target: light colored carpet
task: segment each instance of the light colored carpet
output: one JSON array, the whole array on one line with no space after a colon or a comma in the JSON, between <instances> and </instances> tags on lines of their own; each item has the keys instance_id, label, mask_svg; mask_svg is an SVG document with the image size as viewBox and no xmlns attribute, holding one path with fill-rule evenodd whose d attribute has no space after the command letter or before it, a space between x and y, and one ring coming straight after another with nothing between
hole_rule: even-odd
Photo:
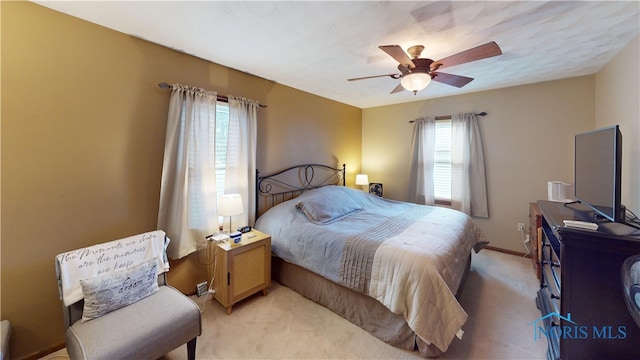
<instances>
[{"instance_id":1,"label":"light colored carpet","mask_svg":"<svg viewBox=\"0 0 640 360\"><path fill-rule=\"evenodd\" d=\"M256 295L234 306L232 314L226 315L225 309L215 301L203 297L194 299L203 309L203 332L197 341L197 359L329 359L420 359L417 353L397 349L384 343L327 309L274 282L269 289L268 296ZM538 283L529 259L488 250L484 250L472 257L472 268L460 300L469 317L464 327L465 334L462 340L455 339L447 352L437 359L546 359L546 340L534 341L532 322L541 316L535 305L535 299ZM162 360L186 360L186 344L166 355Z\"/></svg>"}]
</instances>

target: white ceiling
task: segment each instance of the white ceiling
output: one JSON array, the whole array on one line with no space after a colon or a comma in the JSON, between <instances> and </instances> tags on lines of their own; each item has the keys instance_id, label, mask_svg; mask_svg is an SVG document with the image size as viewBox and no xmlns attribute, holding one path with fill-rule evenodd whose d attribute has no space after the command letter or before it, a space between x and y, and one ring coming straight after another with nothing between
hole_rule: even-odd
<instances>
[{"instance_id":1,"label":"white ceiling","mask_svg":"<svg viewBox=\"0 0 640 360\"><path fill-rule=\"evenodd\" d=\"M362 108L399 103L578 76L594 74L640 33L640 1L618 1L433 1L411 2L383 1L256 1L34 1L39 4L179 51L317 95ZM476 78L462 89L434 82L416 95L407 91L389 94L399 81L388 77L348 82L347 78L397 73L397 63L377 46L397 44L405 49L418 43L425 46L422 56L437 60L490 41L496 41L504 53L500 56L448 68L444 72ZM178 83L181 79L158 79Z\"/></svg>"}]
</instances>

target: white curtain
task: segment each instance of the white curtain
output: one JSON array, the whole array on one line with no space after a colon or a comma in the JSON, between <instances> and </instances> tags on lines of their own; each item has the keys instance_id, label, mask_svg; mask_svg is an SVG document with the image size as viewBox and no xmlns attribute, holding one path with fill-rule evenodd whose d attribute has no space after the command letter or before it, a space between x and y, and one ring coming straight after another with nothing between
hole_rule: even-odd
<instances>
[{"instance_id":1,"label":"white curtain","mask_svg":"<svg viewBox=\"0 0 640 360\"><path fill-rule=\"evenodd\" d=\"M167 125L158 218L158 229L163 229L171 240L167 250L168 256L173 259L181 258L195 251L198 243L203 241L206 235L216 232L218 227L216 183L215 170L215 135L216 93L174 83L171 93Z\"/></svg>"},{"instance_id":2,"label":"white curtain","mask_svg":"<svg viewBox=\"0 0 640 360\"><path fill-rule=\"evenodd\" d=\"M434 164L435 142L435 117L424 117L414 120L414 125L411 146L411 158L406 200L413 203L433 205L435 203L434 196L434 178L433 174Z\"/></svg>"},{"instance_id":3,"label":"white curtain","mask_svg":"<svg viewBox=\"0 0 640 360\"><path fill-rule=\"evenodd\" d=\"M252 225L255 221L255 187L256 165L257 123L257 111L259 105L256 101L228 96L229 104L229 125L226 168L225 173L225 194L236 193L241 194L244 210L243 214L233 216L231 220L235 228L239 226Z\"/></svg>"},{"instance_id":4,"label":"white curtain","mask_svg":"<svg viewBox=\"0 0 640 360\"><path fill-rule=\"evenodd\" d=\"M463 113L452 115L452 149L451 158L452 166L451 170L452 184L452 207L472 216L488 218L488 207L484 158L482 141L478 121L476 115L472 113Z\"/></svg>"}]
</instances>

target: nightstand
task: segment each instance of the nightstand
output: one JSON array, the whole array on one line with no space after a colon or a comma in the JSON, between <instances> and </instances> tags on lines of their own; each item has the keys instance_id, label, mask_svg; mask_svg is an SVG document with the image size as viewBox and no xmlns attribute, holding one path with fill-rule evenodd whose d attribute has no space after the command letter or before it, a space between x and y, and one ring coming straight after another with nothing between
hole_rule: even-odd
<instances>
[{"instance_id":1,"label":"nightstand","mask_svg":"<svg viewBox=\"0 0 640 360\"><path fill-rule=\"evenodd\" d=\"M214 270L215 277L214 284L214 298L227 309L227 314L231 314L232 306L236 303L261 290L266 297L271 278L271 239L270 235L255 230L242 234L241 243L235 244L225 243L213 245L212 248L215 253Z\"/></svg>"},{"instance_id":2,"label":"nightstand","mask_svg":"<svg viewBox=\"0 0 640 360\"><path fill-rule=\"evenodd\" d=\"M537 203L529 203L529 217L530 221L529 226L529 237L530 241L529 243L532 247L531 257L537 278L541 279L541 268L542 246L542 214Z\"/></svg>"}]
</instances>

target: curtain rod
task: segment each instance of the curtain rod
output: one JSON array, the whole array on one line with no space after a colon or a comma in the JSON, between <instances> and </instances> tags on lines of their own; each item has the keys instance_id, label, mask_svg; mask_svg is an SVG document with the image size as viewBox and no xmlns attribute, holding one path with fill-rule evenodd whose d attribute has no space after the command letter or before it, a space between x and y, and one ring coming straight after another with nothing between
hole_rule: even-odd
<instances>
[{"instance_id":1,"label":"curtain rod","mask_svg":"<svg viewBox=\"0 0 640 360\"><path fill-rule=\"evenodd\" d=\"M165 82L162 82L158 84L159 87L166 90L167 89L171 89L171 85ZM223 95L217 95L217 100L221 101L222 102L227 102L228 104L228 97ZM267 108L267 105L259 104L257 105L262 108Z\"/></svg>"},{"instance_id":2,"label":"curtain rod","mask_svg":"<svg viewBox=\"0 0 640 360\"><path fill-rule=\"evenodd\" d=\"M447 120L452 118L452 115L446 115L444 116L437 116L436 115L435 120ZM485 112L475 113L476 116L484 116L488 114ZM408 122L410 123L414 123L415 121L416 120L412 120Z\"/></svg>"}]
</instances>

